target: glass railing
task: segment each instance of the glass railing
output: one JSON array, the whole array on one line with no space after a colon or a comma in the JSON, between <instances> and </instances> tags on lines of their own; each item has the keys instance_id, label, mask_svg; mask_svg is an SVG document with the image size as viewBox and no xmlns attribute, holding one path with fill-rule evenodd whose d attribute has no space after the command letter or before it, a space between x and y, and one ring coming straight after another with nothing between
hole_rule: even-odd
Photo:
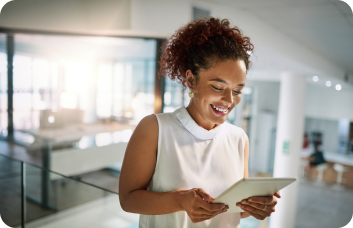
<instances>
[{"instance_id":1,"label":"glass railing","mask_svg":"<svg viewBox=\"0 0 353 228\"><path fill-rule=\"evenodd\" d=\"M5 223L8 227L25 228L60 228L64 227L71 228L137 228L139 216L140 215L126 212L121 209L117 191L111 189L117 190L118 174L106 169L95 172L72 177L68 177L46 169L2 155L0 155L0 228ZM261 221L251 217L241 219L241 227L246 228L253 228L266 227L267 220Z\"/></svg>"},{"instance_id":2,"label":"glass railing","mask_svg":"<svg viewBox=\"0 0 353 228\"><path fill-rule=\"evenodd\" d=\"M24 160L25 162L35 160L35 164L39 164L44 168L61 174L65 176L74 177L85 182L117 192L119 174L126 147L135 126L131 125L124 125L116 123L112 124L101 124L91 124L73 125L62 128L35 129L23 131L14 131L14 143L19 148L15 151L20 150L30 158L35 157L34 159L30 159ZM94 173L100 172L98 179Z\"/></svg>"},{"instance_id":3,"label":"glass railing","mask_svg":"<svg viewBox=\"0 0 353 228\"><path fill-rule=\"evenodd\" d=\"M3 222L10 227L43 228L67 227L71 228L128 227L138 227L138 223L139 215L130 213L124 212L120 206L119 199L117 192L112 191L68 177L62 175L31 164L16 160L6 156L0 155L0 214L2 221L0 219L0 228Z\"/></svg>"}]
</instances>

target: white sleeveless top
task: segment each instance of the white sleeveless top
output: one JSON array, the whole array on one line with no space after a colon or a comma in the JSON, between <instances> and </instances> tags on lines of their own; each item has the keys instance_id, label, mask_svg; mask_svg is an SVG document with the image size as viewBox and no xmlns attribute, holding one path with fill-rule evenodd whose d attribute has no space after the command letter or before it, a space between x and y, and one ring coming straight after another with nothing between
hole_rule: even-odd
<instances>
[{"instance_id":1,"label":"white sleeveless top","mask_svg":"<svg viewBox=\"0 0 353 228\"><path fill-rule=\"evenodd\" d=\"M165 113L155 114L157 118L159 127L158 148L156 165L154 173L148 187L148 191L161 192L166 192L178 190L186 190L194 188L202 188L211 196L216 197L226 189L244 177L244 149L246 137L245 132L240 128L226 122L209 131L199 126L191 117L185 107L181 107L172 113ZM193 223L184 210L179 212L162 215L140 215L139 228L167 228L171 227L180 228L202 228L206 227L215 228L239 228L240 220L240 213L223 213L211 219L198 223Z\"/></svg>"}]
</instances>

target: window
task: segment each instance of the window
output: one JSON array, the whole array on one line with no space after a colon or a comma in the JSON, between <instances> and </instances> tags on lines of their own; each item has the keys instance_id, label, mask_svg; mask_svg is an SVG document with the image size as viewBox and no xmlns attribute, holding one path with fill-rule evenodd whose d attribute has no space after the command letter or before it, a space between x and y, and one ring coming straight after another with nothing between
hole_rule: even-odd
<instances>
[{"instance_id":1,"label":"window","mask_svg":"<svg viewBox=\"0 0 353 228\"><path fill-rule=\"evenodd\" d=\"M66 109L73 110L80 110L76 114L82 113L82 119L77 122L95 122L101 119L117 120L136 125L144 116L153 113L154 95L155 59L156 41L152 39L74 36L37 35L27 34L15 34L14 77L14 129L30 129L42 127L43 118L50 118L42 113L45 111L52 113L61 112ZM1 98L0 102L1 128L6 130L7 124L7 106L5 97L7 88L6 81L7 77L6 72L3 68L7 64L1 64L0 77ZM65 120L53 114L51 120L65 124ZM4 51L0 56L0 61L6 61Z\"/></svg>"},{"instance_id":2,"label":"window","mask_svg":"<svg viewBox=\"0 0 353 228\"><path fill-rule=\"evenodd\" d=\"M190 101L190 99L188 95L188 90L187 88L184 92L183 89L184 87L180 84L167 78L166 77L165 84L164 103L164 107L163 112L172 112L179 108L183 106L187 107Z\"/></svg>"},{"instance_id":3,"label":"window","mask_svg":"<svg viewBox=\"0 0 353 228\"><path fill-rule=\"evenodd\" d=\"M4 34L0 34L0 135L7 135L8 118L7 115L7 64L6 43L6 35Z\"/></svg>"}]
</instances>

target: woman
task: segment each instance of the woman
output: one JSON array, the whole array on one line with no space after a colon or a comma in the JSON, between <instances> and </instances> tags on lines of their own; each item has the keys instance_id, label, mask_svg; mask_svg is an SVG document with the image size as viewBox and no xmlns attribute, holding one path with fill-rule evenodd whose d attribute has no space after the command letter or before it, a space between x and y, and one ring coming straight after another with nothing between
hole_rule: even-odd
<instances>
[{"instance_id":1,"label":"woman","mask_svg":"<svg viewBox=\"0 0 353 228\"><path fill-rule=\"evenodd\" d=\"M312 173L316 166L320 165L321 164L326 163L326 161L324 157L323 152L319 150L319 148L322 143L314 143L314 151L310 156L303 158L307 160L308 160L308 164L305 166L304 170L305 170L308 177L311 177Z\"/></svg>"},{"instance_id":2,"label":"woman","mask_svg":"<svg viewBox=\"0 0 353 228\"><path fill-rule=\"evenodd\" d=\"M140 214L140 227L239 227L240 219L251 216L261 220L271 215L277 202L275 197L280 197L278 192L270 197L252 197L252 203L248 199L236 204L245 211L241 213L226 213L228 206L221 204L210 204L213 199L237 181L248 176L249 141L244 131L240 128L225 122L227 116L240 101L250 63L248 53L252 51L253 47L248 37L243 37L241 31L236 27L230 27L228 20L211 19L194 21L178 30L169 40L164 48L165 52L162 56L160 75L168 75L172 80L176 80L190 90L189 94L191 101L187 108L183 107L171 113L156 114L145 117L137 126L128 144L121 172L119 190L120 204L125 211Z\"/></svg>"}]
</instances>

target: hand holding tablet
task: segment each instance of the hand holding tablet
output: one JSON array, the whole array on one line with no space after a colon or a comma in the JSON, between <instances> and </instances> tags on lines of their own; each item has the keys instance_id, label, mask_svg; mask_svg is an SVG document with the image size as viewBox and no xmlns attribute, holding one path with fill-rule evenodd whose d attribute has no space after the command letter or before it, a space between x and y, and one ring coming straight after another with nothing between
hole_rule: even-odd
<instances>
[{"instance_id":1,"label":"hand holding tablet","mask_svg":"<svg viewBox=\"0 0 353 228\"><path fill-rule=\"evenodd\" d=\"M270 196L257 196L251 197L246 200L242 200L241 203L239 203L235 204L245 211L243 215L245 218L249 215L254 217L257 219L262 220L266 218L267 217L271 216L272 213L275 212L275 207L277 203L277 201L276 197L281 199L281 197L278 190L276 193Z\"/></svg>"},{"instance_id":2,"label":"hand holding tablet","mask_svg":"<svg viewBox=\"0 0 353 228\"><path fill-rule=\"evenodd\" d=\"M260 177L259 177L254 178L245 178L240 180L230 187L217 197L215 199L212 203L223 203L229 206L227 213L241 212L245 211L241 209L241 207L237 206L237 203L242 201L247 202L245 200L250 197L255 200L267 200L263 197L255 197L258 196L271 196L278 193L277 192L297 180L295 177L287 178ZM248 202L248 204L245 204L244 207L254 206L260 209L259 207L263 208L260 210L266 210L266 206L265 202Z\"/></svg>"}]
</instances>

